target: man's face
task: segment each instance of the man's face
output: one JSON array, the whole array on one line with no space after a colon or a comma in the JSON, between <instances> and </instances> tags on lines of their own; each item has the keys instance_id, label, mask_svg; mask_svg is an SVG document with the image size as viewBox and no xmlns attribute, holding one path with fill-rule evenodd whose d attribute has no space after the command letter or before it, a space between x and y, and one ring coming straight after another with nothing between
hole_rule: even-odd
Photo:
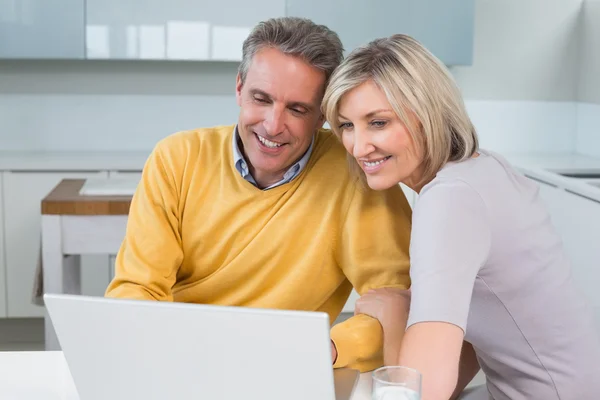
<instances>
[{"instance_id":1,"label":"man's face","mask_svg":"<svg viewBox=\"0 0 600 400\"><path fill-rule=\"evenodd\" d=\"M280 180L290 166L302 157L309 147L314 134L324 123L320 108L325 82L325 74L297 57L286 55L276 49L267 48L255 53L243 84L238 74L236 89L236 96L240 111L238 127L244 153L249 164L249 169L260 187L265 187Z\"/></svg>"}]
</instances>

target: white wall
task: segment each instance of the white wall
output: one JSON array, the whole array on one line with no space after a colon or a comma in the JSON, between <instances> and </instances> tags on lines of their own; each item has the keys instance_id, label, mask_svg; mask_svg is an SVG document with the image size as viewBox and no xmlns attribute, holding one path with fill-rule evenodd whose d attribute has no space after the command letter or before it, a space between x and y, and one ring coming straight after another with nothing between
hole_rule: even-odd
<instances>
[{"instance_id":1,"label":"white wall","mask_svg":"<svg viewBox=\"0 0 600 400\"><path fill-rule=\"evenodd\" d=\"M578 88L578 98L580 102L595 103L600 103L600 0L585 0L583 6L583 16L581 26L580 62Z\"/></svg>"},{"instance_id":2,"label":"white wall","mask_svg":"<svg viewBox=\"0 0 600 400\"><path fill-rule=\"evenodd\" d=\"M584 5L581 38L581 56L578 95L580 103L578 107L578 126L577 151L584 154L600 157L600 0L585 0Z\"/></svg>"},{"instance_id":3,"label":"white wall","mask_svg":"<svg viewBox=\"0 0 600 400\"><path fill-rule=\"evenodd\" d=\"M472 66L451 68L462 90L465 97L469 99L500 100L575 101L577 93L579 20L582 0L476 0L475 17L474 57Z\"/></svg>"},{"instance_id":4,"label":"white wall","mask_svg":"<svg viewBox=\"0 0 600 400\"><path fill-rule=\"evenodd\" d=\"M21 62L0 62L0 150L149 150L159 138L181 129L236 122L238 110L234 98L236 63L82 62L25 61ZM577 21L582 0L477 0L476 7L474 65L452 69L465 96L470 113L478 129L484 147L503 152L528 151L572 151L575 147L575 129L577 113L572 103L577 97Z\"/></svg>"}]
</instances>

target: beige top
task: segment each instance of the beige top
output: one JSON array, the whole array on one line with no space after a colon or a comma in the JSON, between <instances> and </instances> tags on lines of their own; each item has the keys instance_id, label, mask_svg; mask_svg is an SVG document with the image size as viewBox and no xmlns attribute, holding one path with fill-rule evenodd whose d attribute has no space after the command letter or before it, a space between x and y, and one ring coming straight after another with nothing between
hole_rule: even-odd
<instances>
[{"instance_id":1,"label":"beige top","mask_svg":"<svg viewBox=\"0 0 600 400\"><path fill-rule=\"evenodd\" d=\"M600 338L595 328L591 305L573 281L570 264L564 252L561 240L541 199L536 184L516 171L499 155L481 150L481 157L446 165L421 192L414 211L410 253L411 259L412 296L409 325L424 321L442 321L457 325L465 331L465 340L472 344L487 381L488 397L495 400L600 400Z\"/></svg>"}]
</instances>

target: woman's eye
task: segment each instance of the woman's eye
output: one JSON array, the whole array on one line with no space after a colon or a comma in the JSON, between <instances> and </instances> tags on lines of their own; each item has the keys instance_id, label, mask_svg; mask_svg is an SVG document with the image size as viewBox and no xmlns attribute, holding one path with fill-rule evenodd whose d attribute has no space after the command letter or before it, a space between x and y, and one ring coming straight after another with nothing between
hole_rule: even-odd
<instances>
[{"instance_id":1,"label":"woman's eye","mask_svg":"<svg viewBox=\"0 0 600 400\"><path fill-rule=\"evenodd\" d=\"M374 121L373 120L372 125L379 128L384 127L387 123L387 121Z\"/></svg>"},{"instance_id":2,"label":"woman's eye","mask_svg":"<svg viewBox=\"0 0 600 400\"><path fill-rule=\"evenodd\" d=\"M339 129L346 130L344 129L348 129L352 127L352 123L346 122L345 123L341 123L339 126Z\"/></svg>"}]
</instances>

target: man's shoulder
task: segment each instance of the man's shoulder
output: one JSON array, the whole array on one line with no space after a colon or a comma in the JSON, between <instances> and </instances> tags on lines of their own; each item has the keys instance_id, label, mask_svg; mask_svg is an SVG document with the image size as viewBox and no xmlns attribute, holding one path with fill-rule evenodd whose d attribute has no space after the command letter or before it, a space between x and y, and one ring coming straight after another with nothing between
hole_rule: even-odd
<instances>
[{"instance_id":1,"label":"man's shoulder","mask_svg":"<svg viewBox=\"0 0 600 400\"><path fill-rule=\"evenodd\" d=\"M158 146L165 148L176 147L183 145L192 146L198 146L205 142L226 140L234 130L235 125L219 125L217 126L184 130L175 132L165 137L158 142Z\"/></svg>"},{"instance_id":2,"label":"man's shoulder","mask_svg":"<svg viewBox=\"0 0 600 400\"><path fill-rule=\"evenodd\" d=\"M158 141L155 147L154 151L162 154L182 157L186 154L194 154L198 155L203 147L207 145L213 148L224 144L229 140L236 125L220 125L211 127L183 130L172 133Z\"/></svg>"},{"instance_id":3,"label":"man's shoulder","mask_svg":"<svg viewBox=\"0 0 600 400\"><path fill-rule=\"evenodd\" d=\"M330 129L321 128L317 133L315 143L315 153L320 159L323 158L329 162L342 163L347 163L348 154L341 142Z\"/></svg>"}]
</instances>

